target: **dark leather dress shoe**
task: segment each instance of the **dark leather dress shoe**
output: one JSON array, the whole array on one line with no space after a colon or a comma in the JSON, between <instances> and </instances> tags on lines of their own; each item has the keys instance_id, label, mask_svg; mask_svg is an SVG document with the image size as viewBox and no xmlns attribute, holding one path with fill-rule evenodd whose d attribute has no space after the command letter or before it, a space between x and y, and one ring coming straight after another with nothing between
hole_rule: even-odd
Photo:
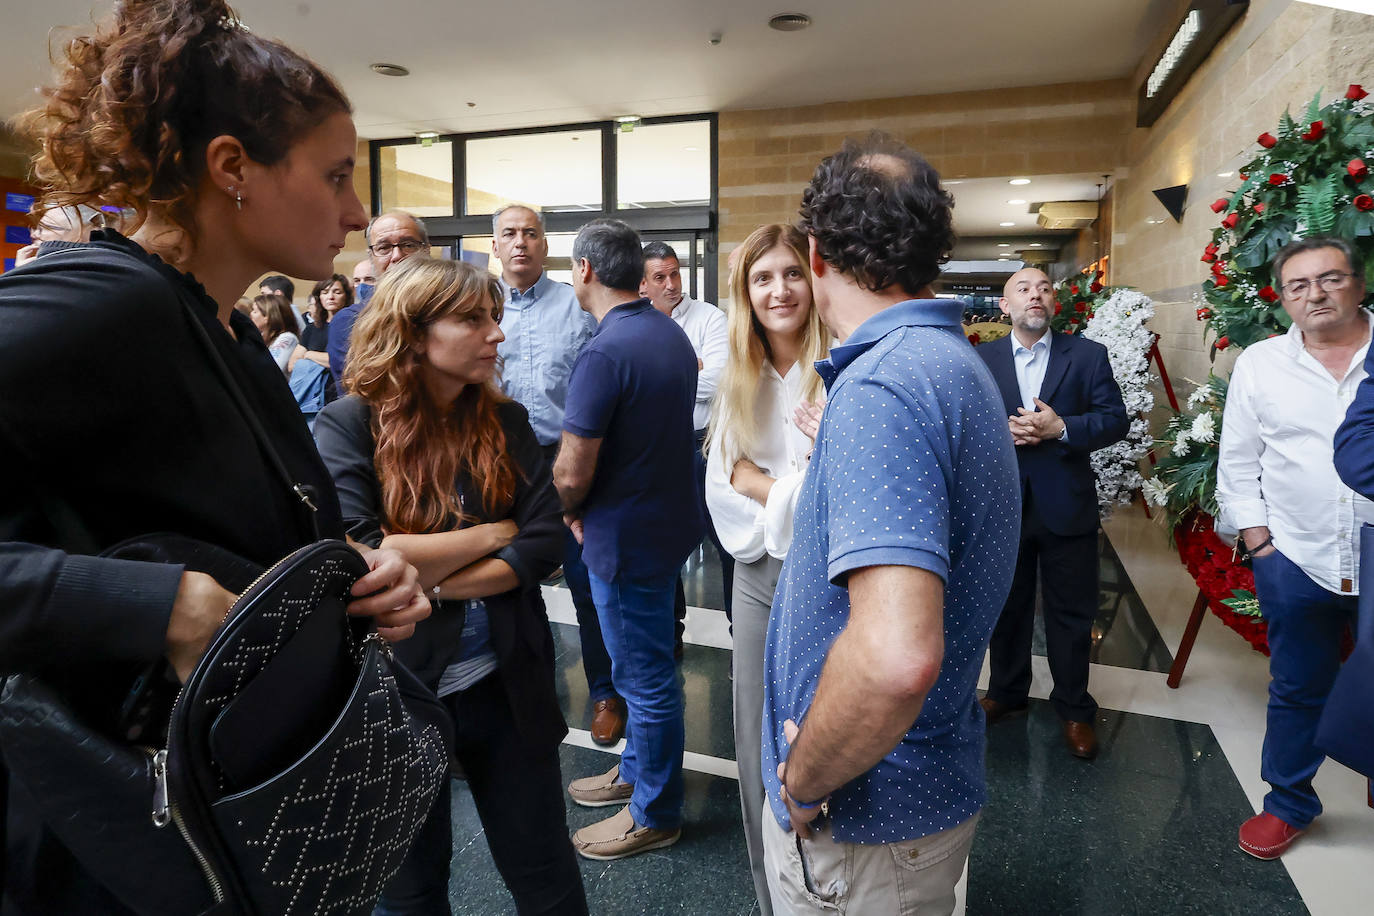
<instances>
[{"instance_id":1,"label":"dark leather dress shoe","mask_svg":"<svg viewBox=\"0 0 1374 916\"><path fill-rule=\"evenodd\" d=\"M1091 723L1064 720L1061 725L1065 741L1072 755L1082 759L1094 759L1098 752L1098 743L1094 728Z\"/></svg>"},{"instance_id":2,"label":"dark leather dress shoe","mask_svg":"<svg viewBox=\"0 0 1374 916\"><path fill-rule=\"evenodd\" d=\"M623 737L626 723L626 712L624 701L616 697L612 697L596 701L593 708L593 717L590 729L591 737L596 744L603 746L613 745Z\"/></svg>"},{"instance_id":3,"label":"dark leather dress shoe","mask_svg":"<svg viewBox=\"0 0 1374 916\"><path fill-rule=\"evenodd\" d=\"M1006 704L985 696L978 701L985 713L987 728L1005 719L1026 713L1028 709L1028 704L1024 703L1018 705Z\"/></svg>"}]
</instances>

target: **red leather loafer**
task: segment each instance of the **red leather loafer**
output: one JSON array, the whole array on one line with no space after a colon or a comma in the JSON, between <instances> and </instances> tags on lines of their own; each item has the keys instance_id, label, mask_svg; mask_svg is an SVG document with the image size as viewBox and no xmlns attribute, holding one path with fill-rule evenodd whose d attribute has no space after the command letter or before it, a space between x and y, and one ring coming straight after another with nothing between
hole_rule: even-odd
<instances>
[{"instance_id":1,"label":"red leather loafer","mask_svg":"<svg viewBox=\"0 0 1374 916\"><path fill-rule=\"evenodd\" d=\"M1296 828L1267 812L1263 812L1251 818L1241 825L1238 836L1240 849L1253 857L1267 861L1279 858L1305 830Z\"/></svg>"}]
</instances>

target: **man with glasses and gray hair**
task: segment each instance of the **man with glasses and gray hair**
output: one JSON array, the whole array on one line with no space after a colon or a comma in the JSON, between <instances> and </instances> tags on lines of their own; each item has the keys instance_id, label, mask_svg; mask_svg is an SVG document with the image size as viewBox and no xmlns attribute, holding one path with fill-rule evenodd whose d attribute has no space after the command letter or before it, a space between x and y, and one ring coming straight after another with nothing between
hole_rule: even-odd
<instances>
[{"instance_id":1,"label":"man with glasses and gray hair","mask_svg":"<svg viewBox=\"0 0 1374 916\"><path fill-rule=\"evenodd\" d=\"M1356 620L1360 526L1374 521L1374 504L1341 481L1333 461L1333 439L1364 378L1374 318L1361 305L1366 294L1363 267L1353 246L1338 237L1313 237L1287 245L1275 259L1272 276L1292 325L1287 334L1254 343L1237 358L1229 386L1222 428L1216 493L1223 519L1240 531L1244 555L1252 561L1257 596L1268 627L1271 678L1265 736L1261 754L1261 777L1272 786L1259 813L1239 827L1239 846L1248 854L1266 860L1278 859L1323 810L1312 781L1325 756L1313 743L1318 721L1340 666L1342 634Z\"/></svg>"},{"instance_id":2,"label":"man with glasses and gray hair","mask_svg":"<svg viewBox=\"0 0 1374 916\"><path fill-rule=\"evenodd\" d=\"M376 279L380 279L389 268L412 256L429 257L429 237L421 219L404 211L392 210L373 218L364 233ZM340 310L330 322L327 349L331 370L337 389L343 393L342 378L353 325L371 297L360 294L354 304Z\"/></svg>"}]
</instances>

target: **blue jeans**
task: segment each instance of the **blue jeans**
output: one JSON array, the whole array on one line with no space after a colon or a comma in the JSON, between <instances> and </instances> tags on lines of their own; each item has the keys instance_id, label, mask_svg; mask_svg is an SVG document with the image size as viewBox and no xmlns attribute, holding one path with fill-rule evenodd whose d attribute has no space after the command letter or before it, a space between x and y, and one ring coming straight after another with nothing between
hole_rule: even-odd
<instances>
[{"instance_id":1,"label":"blue jeans","mask_svg":"<svg viewBox=\"0 0 1374 916\"><path fill-rule=\"evenodd\" d=\"M632 579L622 576L608 582L589 572L591 588L612 665L613 680L627 707L626 748L620 761L620 778L635 785L629 807L636 823L656 829L676 830L681 824L684 796L682 762L685 741L683 699L673 655L674 639L673 601L675 573L647 579Z\"/></svg>"},{"instance_id":2,"label":"blue jeans","mask_svg":"<svg viewBox=\"0 0 1374 916\"><path fill-rule=\"evenodd\" d=\"M578 622L584 672L588 686L589 699L593 702L618 696L613 684L612 666L601 631L597 610L592 595L588 571L582 559L582 548L570 530L565 530L565 554L563 566L564 580L571 594Z\"/></svg>"},{"instance_id":3,"label":"blue jeans","mask_svg":"<svg viewBox=\"0 0 1374 916\"><path fill-rule=\"evenodd\" d=\"M1288 558L1276 552L1254 559L1253 567L1257 594L1268 629L1271 679L1266 729L1261 758L1261 776L1272 786L1264 801L1264 810L1294 827L1304 830L1323 810L1311 781L1326 756L1313 743L1322 710L1340 667L1340 648L1345 627L1355 625L1358 597L1333 593L1318 585Z\"/></svg>"}]
</instances>

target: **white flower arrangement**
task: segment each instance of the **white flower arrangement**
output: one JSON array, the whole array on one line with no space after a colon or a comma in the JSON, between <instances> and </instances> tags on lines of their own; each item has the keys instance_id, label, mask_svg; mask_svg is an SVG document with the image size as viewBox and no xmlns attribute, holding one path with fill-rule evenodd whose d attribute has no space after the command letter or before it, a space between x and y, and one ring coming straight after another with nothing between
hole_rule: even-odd
<instances>
[{"instance_id":1,"label":"white flower arrangement","mask_svg":"<svg viewBox=\"0 0 1374 916\"><path fill-rule=\"evenodd\" d=\"M1197 414L1189 431L1189 438L1198 443L1211 443L1214 439L1216 430L1215 421L1212 414L1207 412Z\"/></svg>"},{"instance_id":2,"label":"white flower arrangement","mask_svg":"<svg viewBox=\"0 0 1374 916\"><path fill-rule=\"evenodd\" d=\"M1162 484L1146 480L1140 472L1140 460L1145 457L1152 443L1146 416L1154 407L1154 396L1150 386L1155 375L1150 370L1149 358L1154 336L1143 324L1155 315L1152 300L1137 291L1123 288L1114 291L1106 301L1096 307L1082 335L1104 345L1128 415L1133 418L1126 439L1091 454L1090 459L1097 478L1099 506L1105 516L1117 505L1128 505L1137 491L1144 491L1148 500L1151 492L1168 491ZM1145 490L1147 482L1156 484L1152 490Z\"/></svg>"}]
</instances>

